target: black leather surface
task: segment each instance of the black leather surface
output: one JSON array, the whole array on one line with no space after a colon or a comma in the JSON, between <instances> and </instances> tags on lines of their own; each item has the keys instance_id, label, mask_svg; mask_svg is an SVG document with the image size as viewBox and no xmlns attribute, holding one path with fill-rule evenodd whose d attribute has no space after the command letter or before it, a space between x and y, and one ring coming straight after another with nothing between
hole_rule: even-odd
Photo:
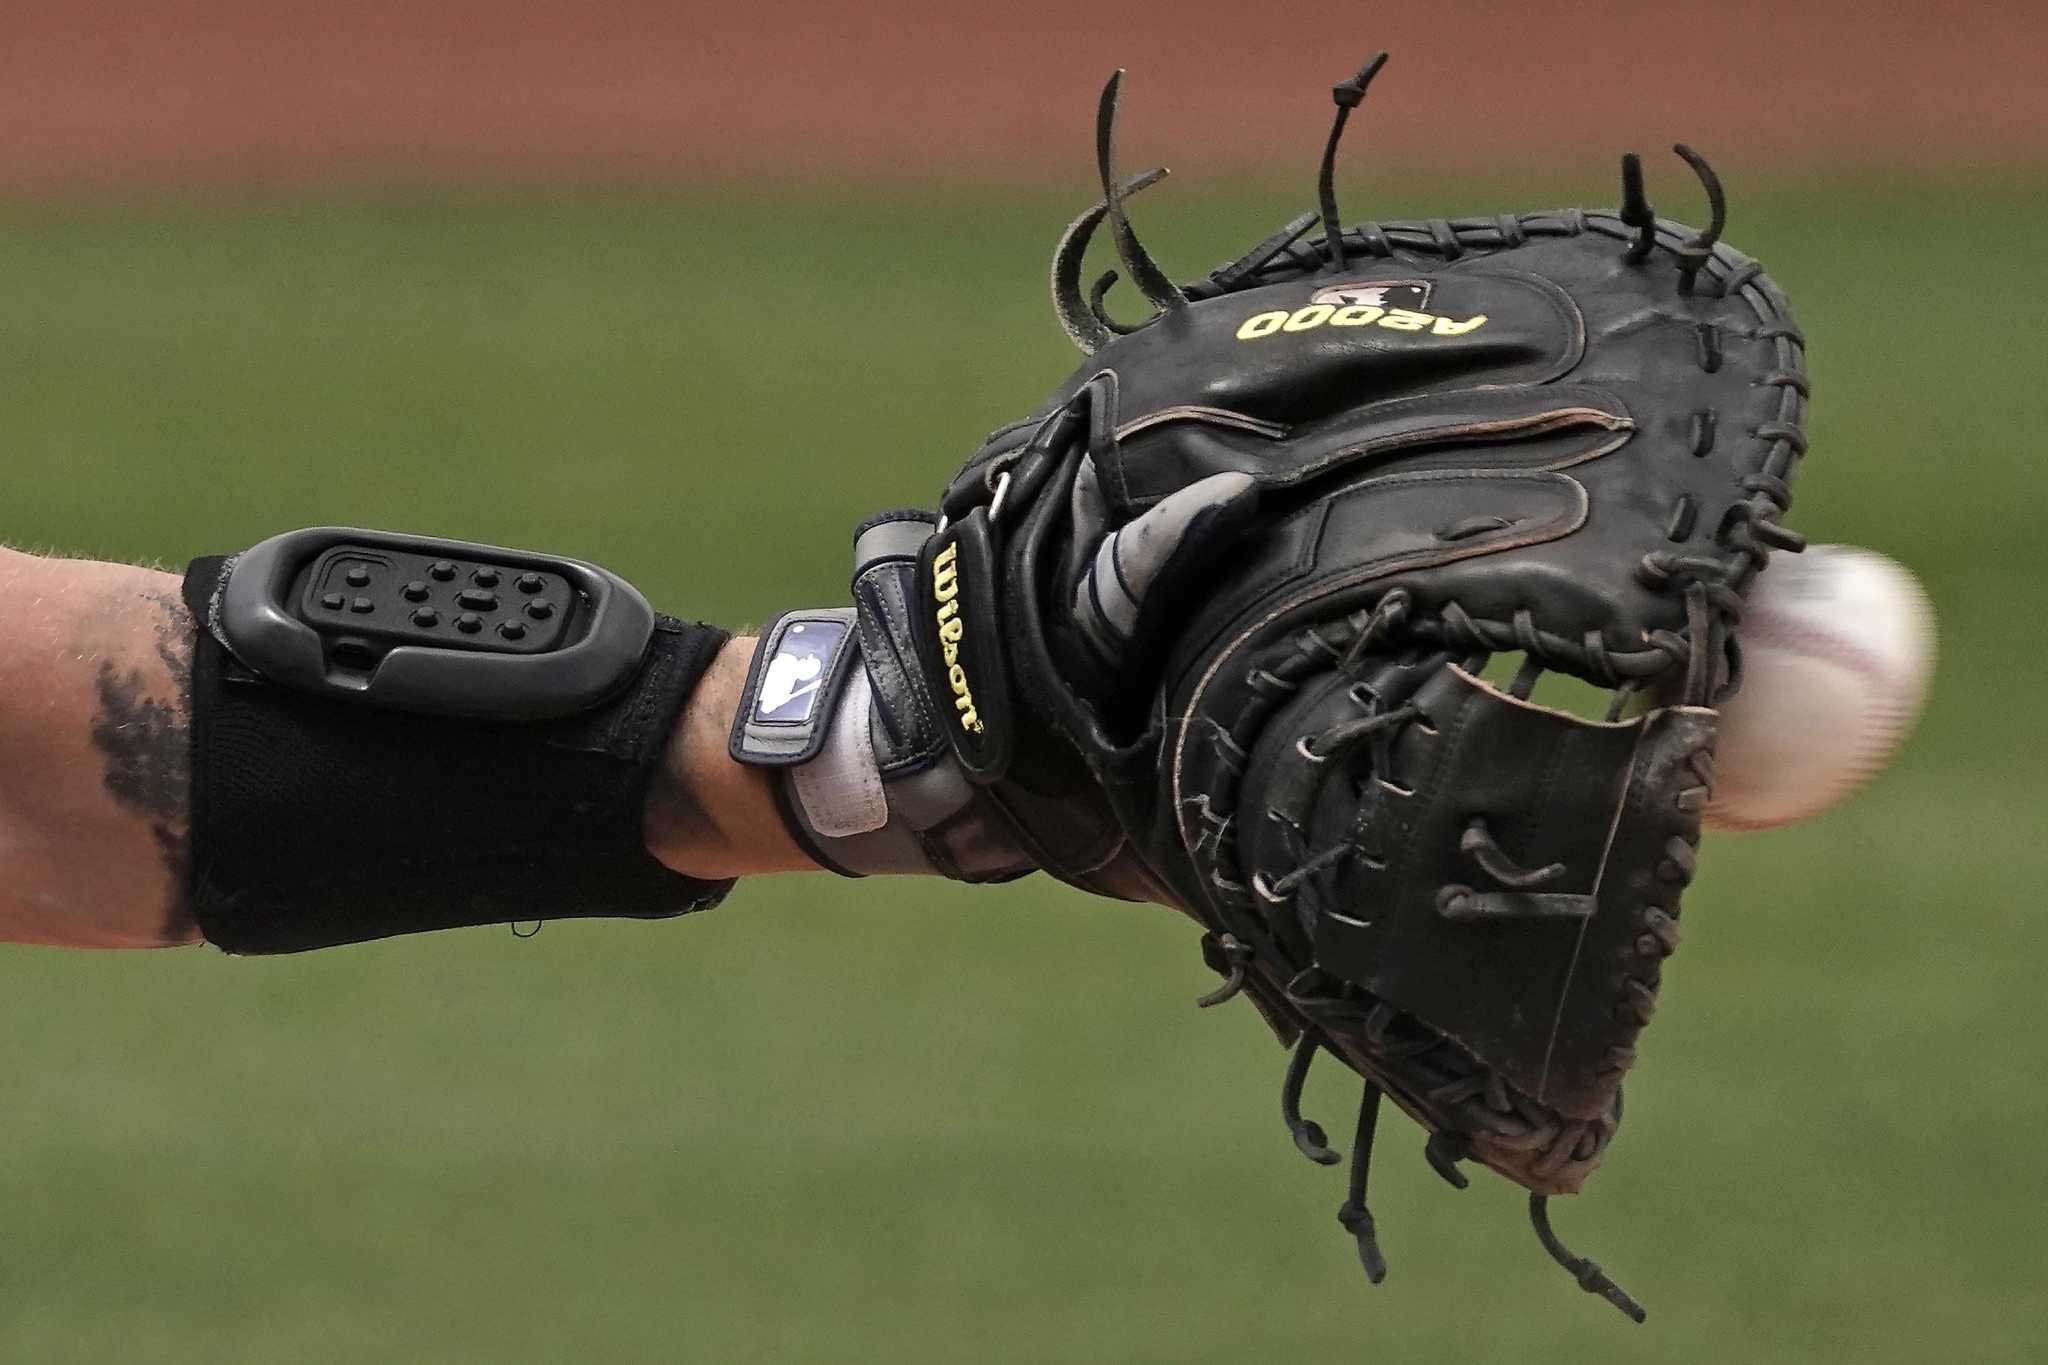
<instances>
[{"instance_id":1,"label":"black leather surface","mask_svg":"<svg viewBox=\"0 0 2048 1365\"><path fill-rule=\"evenodd\" d=\"M1004 509L1005 609L1021 752L1064 747L1092 772L1153 894L1251 949L1253 994L1283 1035L1315 1027L1433 1129L1478 1135L1474 1155L1539 1191L1576 1188L1614 1128L1620 1085L1676 938L1677 895L1692 873L1712 748L1712 703L1734 681L1742 599L1775 544L1804 442L1804 345L1777 289L1746 256L1675 223L1657 222L1642 253L1617 214L1568 212L1357 228L1337 270L1322 242L1295 243L1241 279L1197 281L1141 328L1099 346L1032 420L1003 429L970 459L941 501L950 516L986 504L1005 470L1030 470L1032 485ZM1257 480L1258 514L1205 557L1165 610L1174 627L1104 678L1063 630L1057 567L1086 561L1064 508L1083 457L1097 469L1114 528L1204 476L1234 470ZM1619 726L1587 725L1475 685L1451 665L1504 652L1596 685L1694 702ZM1358 1012L1384 1007L1447 1042L1476 1081L1448 1102L1355 1030ZM1385 727L1345 750L1342 782L1293 755L1317 734L1355 735L1377 716ZM1427 784L1416 796L1391 794L1405 763ZM1422 729L1440 710L1451 739ZM1314 1004L1289 986L1315 976Z\"/></svg>"}]
</instances>

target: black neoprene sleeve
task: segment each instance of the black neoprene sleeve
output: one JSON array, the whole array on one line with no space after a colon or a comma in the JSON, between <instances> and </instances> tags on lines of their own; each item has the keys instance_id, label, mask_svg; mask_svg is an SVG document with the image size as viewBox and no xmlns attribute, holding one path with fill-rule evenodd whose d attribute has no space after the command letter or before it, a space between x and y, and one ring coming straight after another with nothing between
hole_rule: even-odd
<instances>
[{"instance_id":1,"label":"black neoprene sleeve","mask_svg":"<svg viewBox=\"0 0 2048 1365\"><path fill-rule=\"evenodd\" d=\"M574 917L666 918L716 905L733 882L690 879L668 869L646 850L641 826L647 787L682 707L729 635L709 626L659 618L640 674L622 695L582 715L537 724L460 720L353 704L271 685L240 664L209 628L209 609L226 560L210 557L189 566L183 592L200 630L193 678L191 887L194 910L207 940L233 954L283 953L450 927Z\"/></svg>"}]
</instances>

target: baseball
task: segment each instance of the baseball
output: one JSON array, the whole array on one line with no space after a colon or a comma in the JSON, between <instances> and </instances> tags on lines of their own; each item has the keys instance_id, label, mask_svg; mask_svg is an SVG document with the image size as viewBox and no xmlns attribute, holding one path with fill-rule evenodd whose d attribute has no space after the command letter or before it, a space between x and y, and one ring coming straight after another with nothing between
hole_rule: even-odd
<instances>
[{"instance_id":1,"label":"baseball","mask_svg":"<svg viewBox=\"0 0 2048 1365\"><path fill-rule=\"evenodd\" d=\"M1714 794L1704 815L1708 827L1731 830L1771 829L1810 817L1844 799L1880 770L1914 727L1922 709L1936 652L1935 618L1926 592L1908 569L1875 551L1848 545L1814 545L1801 555L1777 555L1758 579L1741 626L1744 674L1739 692L1723 707Z\"/></svg>"}]
</instances>

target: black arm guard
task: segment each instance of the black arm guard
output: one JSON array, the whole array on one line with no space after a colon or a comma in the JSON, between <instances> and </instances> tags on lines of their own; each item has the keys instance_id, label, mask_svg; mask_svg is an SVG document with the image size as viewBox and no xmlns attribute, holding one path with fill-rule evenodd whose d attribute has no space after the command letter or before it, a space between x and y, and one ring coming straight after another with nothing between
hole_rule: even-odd
<instances>
[{"instance_id":1,"label":"black arm guard","mask_svg":"<svg viewBox=\"0 0 2048 1365\"><path fill-rule=\"evenodd\" d=\"M585 916L668 917L716 905L732 883L698 881L671 872L646 851L641 827L646 789L680 709L728 636L710 627L654 617L638 662L607 698L576 713L531 721L479 719L398 709L332 689L279 684L239 656L220 605L239 558L200 558L188 568L183 595L200 626L193 679L192 904L208 941L234 954L282 953L465 925ZM422 607L404 594L402 538L347 531L328 538L362 541L374 579L364 587L362 619L409 621ZM442 542L462 582L424 580L453 636L454 593L474 590L472 565L498 563L510 580L538 557ZM303 570L278 601L318 604L321 587ZM373 637L359 632L326 638L346 651ZM310 571L349 573L355 564L329 565L330 554ZM589 602L563 589L570 614ZM352 598L338 616L359 626Z\"/></svg>"}]
</instances>

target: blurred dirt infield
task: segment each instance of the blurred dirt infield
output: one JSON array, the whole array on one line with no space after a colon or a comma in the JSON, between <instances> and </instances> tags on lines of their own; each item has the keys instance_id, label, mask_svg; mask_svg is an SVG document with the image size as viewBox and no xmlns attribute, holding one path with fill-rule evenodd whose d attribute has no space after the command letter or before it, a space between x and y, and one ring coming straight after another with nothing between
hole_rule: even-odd
<instances>
[{"instance_id":1,"label":"blurred dirt infield","mask_svg":"<svg viewBox=\"0 0 2048 1365\"><path fill-rule=\"evenodd\" d=\"M1721 155L1816 172L1904 162L1917 169L2048 162L2047 6L2015 0L1963 4L1729 0L1709 6L1507 3L1312 6L1270 10L1209 0L1135 5L898 0L853 4L361 0L345 5L294 0L15 0L0 7L0 188L17 192L177 184L294 184L435 179L661 179L679 174L995 178L1086 168L1088 109L1109 68L1132 67L1130 159L1166 156L1188 170L1240 170L1314 161L1327 88L1377 46L1396 53L1370 124L1372 155L1415 170L1486 169L1690 139Z\"/></svg>"}]
</instances>

